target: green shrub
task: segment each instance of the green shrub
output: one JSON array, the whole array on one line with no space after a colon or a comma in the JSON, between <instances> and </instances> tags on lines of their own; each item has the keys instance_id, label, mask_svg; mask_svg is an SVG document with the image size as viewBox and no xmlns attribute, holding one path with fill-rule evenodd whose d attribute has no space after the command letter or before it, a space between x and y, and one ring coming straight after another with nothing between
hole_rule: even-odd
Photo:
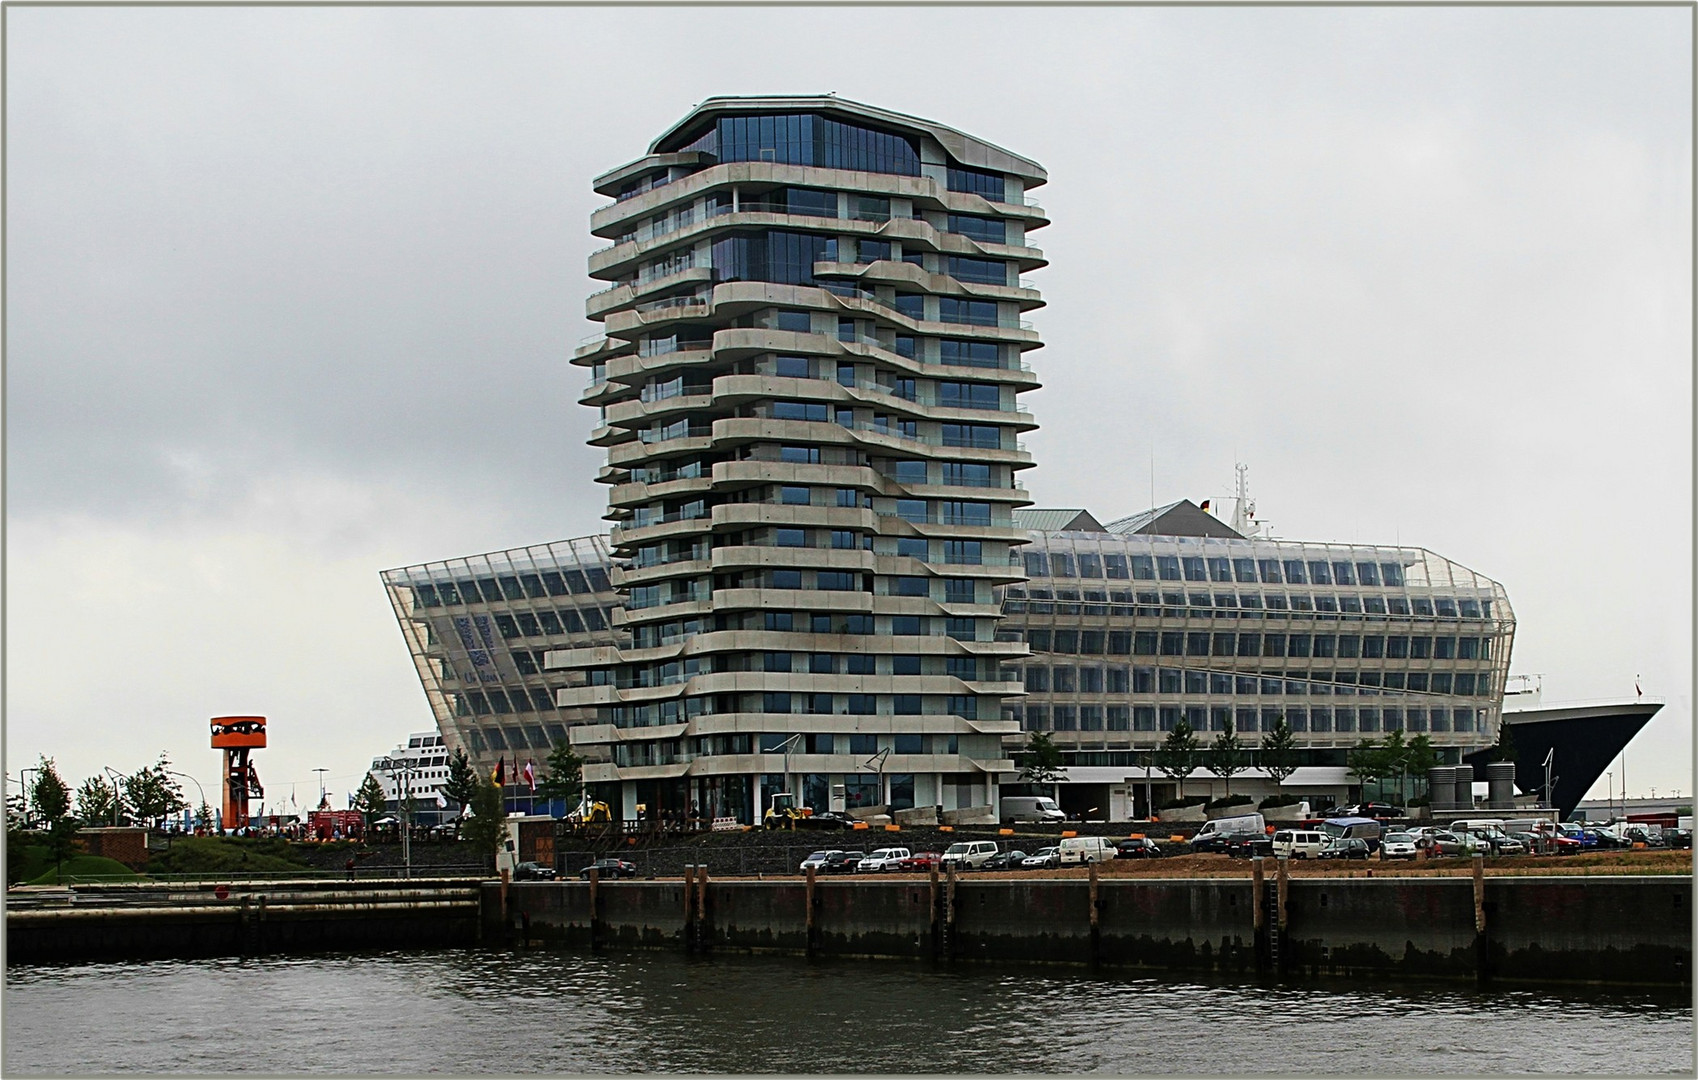
<instances>
[{"instance_id":1,"label":"green shrub","mask_svg":"<svg viewBox=\"0 0 1698 1080\"><path fill-rule=\"evenodd\" d=\"M309 864L295 856L288 842L279 838L180 837L173 840L168 850L152 855L147 866L151 874L256 873L288 871L307 869Z\"/></svg>"},{"instance_id":2,"label":"green shrub","mask_svg":"<svg viewBox=\"0 0 1698 1080\"><path fill-rule=\"evenodd\" d=\"M1158 810L1179 809L1203 805L1209 802L1208 796L1192 796L1171 800L1158 806Z\"/></svg>"},{"instance_id":3,"label":"green shrub","mask_svg":"<svg viewBox=\"0 0 1698 1080\"><path fill-rule=\"evenodd\" d=\"M27 884L40 885L121 879L133 879L139 876L125 865L110 858L84 854L72 856L64 861L61 872L56 870L49 858L45 871L29 879Z\"/></svg>"},{"instance_id":4,"label":"green shrub","mask_svg":"<svg viewBox=\"0 0 1698 1080\"><path fill-rule=\"evenodd\" d=\"M1282 793L1265 797L1258 805L1258 809L1270 809L1296 805L1303 801L1299 796Z\"/></svg>"},{"instance_id":5,"label":"green shrub","mask_svg":"<svg viewBox=\"0 0 1698 1080\"><path fill-rule=\"evenodd\" d=\"M1251 797L1243 794L1227 796L1205 803L1205 810L1221 809L1239 805L1246 805L1252 802Z\"/></svg>"},{"instance_id":6,"label":"green shrub","mask_svg":"<svg viewBox=\"0 0 1698 1080\"><path fill-rule=\"evenodd\" d=\"M1430 803L1430 797L1423 795L1408 800L1406 806L1410 807L1423 806L1428 806Z\"/></svg>"}]
</instances>

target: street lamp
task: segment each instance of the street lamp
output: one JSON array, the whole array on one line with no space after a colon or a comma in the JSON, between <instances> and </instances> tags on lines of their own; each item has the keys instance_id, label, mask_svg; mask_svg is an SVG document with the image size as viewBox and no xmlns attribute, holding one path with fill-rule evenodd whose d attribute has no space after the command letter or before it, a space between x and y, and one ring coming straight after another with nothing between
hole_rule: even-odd
<instances>
[{"instance_id":1,"label":"street lamp","mask_svg":"<svg viewBox=\"0 0 1698 1080\"><path fill-rule=\"evenodd\" d=\"M113 813L113 826L117 827L119 823L119 817L122 806L122 786L125 779L124 775L109 766L103 766L103 771L112 778L114 798Z\"/></svg>"},{"instance_id":2,"label":"street lamp","mask_svg":"<svg viewBox=\"0 0 1698 1080\"><path fill-rule=\"evenodd\" d=\"M861 764L859 768L874 771L878 782L878 799L885 800L885 794L882 781L882 769L891 751L888 747L879 751L865 762Z\"/></svg>"},{"instance_id":3,"label":"street lamp","mask_svg":"<svg viewBox=\"0 0 1698 1080\"><path fill-rule=\"evenodd\" d=\"M411 797L410 780L412 768L411 762L404 759L398 764L394 759L386 757L375 763L377 768L387 773L394 782L398 772L402 779L396 782L397 788L397 809L401 816L401 839L405 878L410 878L410 807Z\"/></svg>"},{"instance_id":4,"label":"street lamp","mask_svg":"<svg viewBox=\"0 0 1698 1080\"><path fill-rule=\"evenodd\" d=\"M208 806L203 789L199 781L191 775L173 770L165 770L167 775L175 776L185 778L191 780L195 785L200 796L202 806Z\"/></svg>"},{"instance_id":5,"label":"street lamp","mask_svg":"<svg viewBox=\"0 0 1698 1080\"><path fill-rule=\"evenodd\" d=\"M38 767L20 768L20 784L24 801L25 819L27 824L29 817L30 788L25 776L30 773L38 773L42 770Z\"/></svg>"}]
</instances>

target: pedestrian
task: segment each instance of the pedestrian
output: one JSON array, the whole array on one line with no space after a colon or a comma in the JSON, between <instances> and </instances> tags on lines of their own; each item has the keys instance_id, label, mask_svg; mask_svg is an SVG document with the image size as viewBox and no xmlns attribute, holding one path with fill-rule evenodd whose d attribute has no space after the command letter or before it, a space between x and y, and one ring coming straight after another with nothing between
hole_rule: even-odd
<instances>
[{"instance_id":1,"label":"pedestrian","mask_svg":"<svg viewBox=\"0 0 1698 1080\"><path fill-rule=\"evenodd\" d=\"M355 872L356 866L355 859L350 856L347 860L345 866L348 880L351 881L355 880Z\"/></svg>"}]
</instances>

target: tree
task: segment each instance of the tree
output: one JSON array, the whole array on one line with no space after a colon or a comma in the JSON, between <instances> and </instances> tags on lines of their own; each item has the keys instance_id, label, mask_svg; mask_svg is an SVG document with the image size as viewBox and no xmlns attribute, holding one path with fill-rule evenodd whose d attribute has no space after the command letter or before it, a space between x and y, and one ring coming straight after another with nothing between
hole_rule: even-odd
<instances>
[{"instance_id":1,"label":"tree","mask_svg":"<svg viewBox=\"0 0 1698 1080\"><path fill-rule=\"evenodd\" d=\"M196 811L196 818L199 826L209 831L214 828L214 820L212 808L203 800Z\"/></svg>"},{"instance_id":2,"label":"tree","mask_svg":"<svg viewBox=\"0 0 1698 1080\"><path fill-rule=\"evenodd\" d=\"M447 777L441 788L443 794L461 807L465 807L471 804L479 786L477 774L463 748L456 748L447 763Z\"/></svg>"},{"instance_id":3,"label":"tree","mask_svg":"<svg viewBox=\"0 0 1698 1080\"><path fill-rule=\"evenodd\" d=\"M493 854L500 846L506 835L504 800L501 788L492 782L480 782L474 791L471 802L472 816L465 821L461 829L461 836L472 845L474 851L480 858L484 854Z\"/></svg>"},{"instance_id":4,"label":"tree","mask_svg":"<svg viewBox=\"0 0 1698 1080\"><path fill-rule=\"evenodd\" d=\"M355 806L364 816L366 829L369 831L374 819L383 815L387 809L387 800L382 784L372 773L368 772L363 782L355 794Z\"/></svg>"},{"instance_id":5,"label":"tree","mask_svg":"<svg viewBox=\"0 0 1698 1080\"><path fill-rule=\"evenodd\" d=\"M1428 735L1420 734L1409 740L1406 749L1406 768L1421 783L1427 783L1429 770L1438 764L1438 756L1432 745Z\"/></svg>"},{"instance_id":6,"label":"tree","mask_svg":"<svg viewBox=\"0 0 1698 1080\"><path fill-rule=\"evenodd\" d=\"M121 797L116 785L102 776L97 775L84 781L77 791L77 816L90 825L109 823L116 826L121 807Z\"/></svg>"},{"instance_id":7,"label":"tree","mask_svg":"<svg viewBox=\"0 0 1698 1080\"><path fill-rule=\"evenodd\" d=\"M57 823L69 814L71 805L71 791L57 773L54 761L43 756L39 760L37 775L31 789L31 799L37 819L50 830Z\"/></svg>"},{"instance_id":8,"label":"tree","mask_svg":"<svg viewBox=\"0 0 1698 1080\"><path fill-rule=\"evenodd\" d=\"M1293 734L1282 712L1271 731L1264 733L1260 745L1259 764L1278 785L1294 773L1298 767L1297 749Z\"/></svg>"},{"instance_id":9,"label":"tree","mask_svg":"<svg viewBox=\"0 0 1698 1080\"><path fill-rule=\"evenodd\" d=\"M1401 803L1406 797L1405 793L1407 778L1409 749L1404 740L1402 729L1394 729L1386 734L1382 742L1381 753L1386 777L1396 774L1399 778L1397 799Z\"/></svg>"},{"instance_id":10,"label":"tree","mask_svg":"<svg viewBox=\"0 0 1698 1080\"><path fill-rule=\"evenodd\" d=\"M1224 729L1212 742L1206 755L1208 767L1226 782L1226 794L1230 796L1230 776L1245 769L1242 745L1236 734L1232 720L1229 716L1225 721Z\"/></svg>"},{"instance_id":11,"label":"tree","mask_svg":"<svg viewBox=\"0 0 1698 1080\"><path fill-rule=\"evenodd\" d=\"M1516 759L1516 749L1510 725L1506 722L1500 722L1499 740L1494 748L1492 760L1496 762L1509 762L1513 763Z\"/></svg>"},{"instance_id":12,"label":"tree","mask_svg":"<svg viewBox=\"0 0 1698 1080\"><path fill-rule=\"evenodd\" d=\"M1383 750L1367 737L1363 737L1346 755L1346 763L1349 773L1355 776L1365 785L1369 782L1383 778L1387 773L1386 764Z\"/></svg>"},{"instance_id":13,"label":"tree","mask_svg":"<svg viewBox=\"0 0 1698 1080\"><path fill-rule=\"evenodd\" d=\"M75 817L65 814L54 821L48 830L48 846L55 860L55 882L62 881L62 863L73 854L77 847L77 834L82 827L82 822Z\"/></svg>"},{"instance_id":14,"label":"tree","mask_svg":"<svg viewBox=\"0 0 1698 1080\"><path fill-rule=\"evenodd\" d=\"M1018 776L1019 782L1036 785L1052 786L1065 778L1062 753L1046 732L1032 732L1024 750L1016 755L1016 764L1021 768Z\"/></svg>"},{"instance_id":15,"label":"tree","mask_svg":"<svg viewBox=\"0 0 1698 1080\"><path fill-rule=\"evenodd\" d=\"M1183 798L1183 784L1186 777L1197 769L1199 744L1190 725L1184 719L1180 719L1166 737L1156 753L1156 766L1161 772L1178 781L1180 798Z\"/></svg>"},{"instance_id":16,"label":"tree","mask_svg":"<svg viewBox=\"0 0 1698 1080\"><path fill-rule=\"evenodd\" d=\"M187 808L180 786L169 773L170 758L162 752L156 764L143 767L123 780L123 799L137 818L155 827L162 818ZM233 828L245 823L226 823Z\"/></svg>"},{"instance_id":17,"label":"tree","mask_svg":"<svg viewBox=\"0 0 1698 1080\"><path fill-rule=\"evenodd\" d=\"M583 762L566 740L554 746L546 761L547 772L537 784L536 792L547 800L561 799L569 808L576 808L582 797L583 790L582 771Z\"/></svg>"}]
</instances>

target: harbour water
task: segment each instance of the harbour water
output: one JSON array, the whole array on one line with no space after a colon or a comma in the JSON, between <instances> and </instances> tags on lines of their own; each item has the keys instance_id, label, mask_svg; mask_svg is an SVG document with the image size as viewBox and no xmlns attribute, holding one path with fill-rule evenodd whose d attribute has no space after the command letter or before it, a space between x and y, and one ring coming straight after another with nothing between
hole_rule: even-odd
<instances>
[{"instance_id":1,"label":"harbour water","mask_svg":"<svg viewBox=\"0 0 1698 1080\"><path fill-rule=\"evenodd\" d=\"M1694 1069L1693 1007L1686 993L1579 987L1548 987L1224 982L1033 966L956 966L867 961L812 962L788 958L458 949L417 952L12 967L6 974L0 1066L7 1073L614 1073L618 1072L841 1073L1393 1074L1691 1074Z\"/></svg>"}]
</instances>

